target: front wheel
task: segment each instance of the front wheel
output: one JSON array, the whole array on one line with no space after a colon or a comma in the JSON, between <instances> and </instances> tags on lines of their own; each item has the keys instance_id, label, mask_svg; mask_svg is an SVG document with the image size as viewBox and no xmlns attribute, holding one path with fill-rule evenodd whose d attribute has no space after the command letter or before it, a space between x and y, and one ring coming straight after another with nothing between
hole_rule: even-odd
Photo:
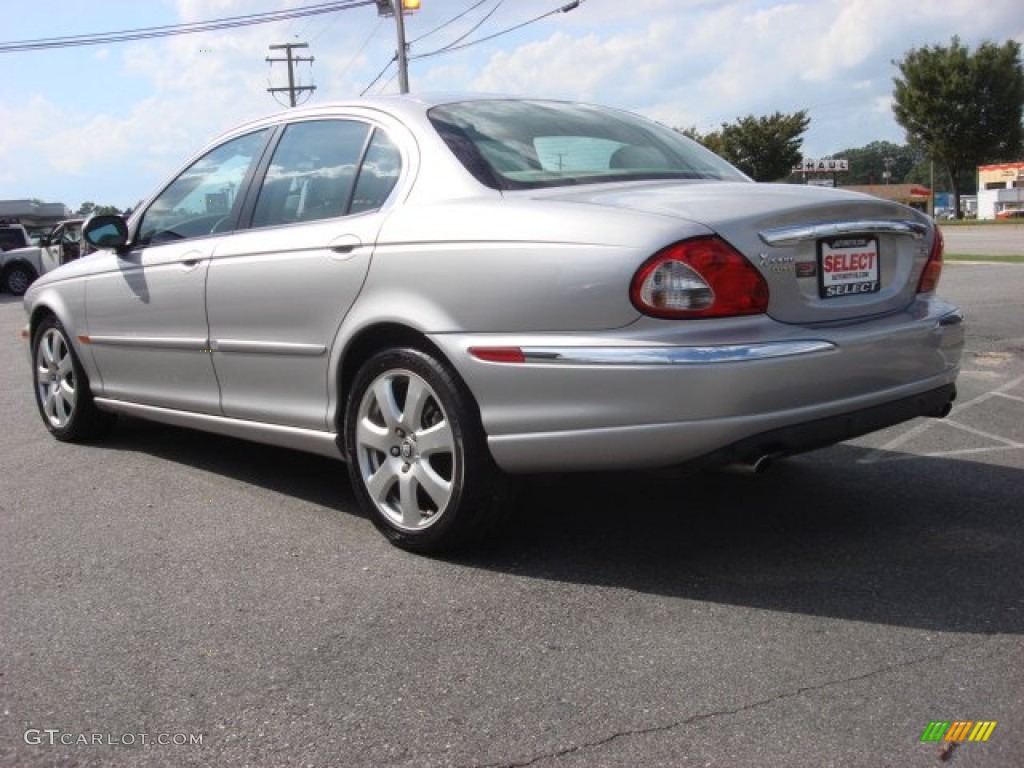
<instances>
[{"instance_id":1,"label":"front wheel","mask_svg":"<svg viewBox=\"0 0 1024 768\"><path fill-rule=\"evenodd\" d=\"M378 529L396 546L421 553L449 550L473 543L490 534L501 524L508 506L508 486L489 453L476 408L463 382L444 364L423 351L405 348L382 351L366 362L356 375L346 407L345 435L351 481L360 503Z\"/></svg>"},{"instance_id":2,"label":"front wheel","mask_svg":"<svg viewBox=\"0 0 1024 768\"><path fill-rule=\"evenodd\" d=\"M48 430L60 441L75 442L101 436L115 421L114 415L99 411L94 402L87 378L63 327L55 317L50 316L41 321L33 336L32 347L34 393L39 412Z\"/></svg>"}]
</instances>

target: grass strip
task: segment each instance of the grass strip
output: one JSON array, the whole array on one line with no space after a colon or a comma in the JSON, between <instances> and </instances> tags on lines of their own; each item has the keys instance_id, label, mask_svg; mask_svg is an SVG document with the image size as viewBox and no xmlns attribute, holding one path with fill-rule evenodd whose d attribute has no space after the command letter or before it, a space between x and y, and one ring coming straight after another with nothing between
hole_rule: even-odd
<instances>
[{"instance_id":1,"label":"grass strip","mask_svg":"<svg viewBox=\"0 0 1024 768\"><path fill-rule=\"evenodd\" d=\"M1018 255L992 255L970 254L958 254L944 253L944 259L948 261L965 262L988 262L1011 263L1024 263L1024 254Z\"/></svg>"}]
</instances>

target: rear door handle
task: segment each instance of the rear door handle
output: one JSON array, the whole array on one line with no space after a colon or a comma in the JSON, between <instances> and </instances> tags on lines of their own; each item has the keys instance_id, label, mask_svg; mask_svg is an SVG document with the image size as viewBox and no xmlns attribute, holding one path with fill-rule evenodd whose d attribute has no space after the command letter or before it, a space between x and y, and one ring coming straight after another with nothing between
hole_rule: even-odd
<instances>
[{"instance_id":1,"label":"rear door handle","mask_svg":"<svg viewBox=\"0 0 1024 768\"><path fill-rule=\"evenodd\" d=\"M347 234L339 236L330 241L327 248L332 252L332 256L346 258L351 256L356 249L363 245L360 238L354 235Z\"/></svg>"}]
</instances>

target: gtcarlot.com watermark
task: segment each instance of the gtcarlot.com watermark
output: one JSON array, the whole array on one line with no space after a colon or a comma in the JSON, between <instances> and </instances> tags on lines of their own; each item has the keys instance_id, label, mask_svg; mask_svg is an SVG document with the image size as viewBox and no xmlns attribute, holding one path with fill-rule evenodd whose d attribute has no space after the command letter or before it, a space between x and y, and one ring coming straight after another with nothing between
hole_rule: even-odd
<instances>
[{"instance_id":1,"label":"gtcarlot.com watermark","mask_svg":"<svg viewBox=\"0 0 1024 768\"><path fill-rule=\"evenodd\" d=\"M202 746L204 734L200 733L155 733L73 732L50 728L28 728L23 735L24 742L29 745L40 746L167 746Z\"/></svg>"}]
</instances>

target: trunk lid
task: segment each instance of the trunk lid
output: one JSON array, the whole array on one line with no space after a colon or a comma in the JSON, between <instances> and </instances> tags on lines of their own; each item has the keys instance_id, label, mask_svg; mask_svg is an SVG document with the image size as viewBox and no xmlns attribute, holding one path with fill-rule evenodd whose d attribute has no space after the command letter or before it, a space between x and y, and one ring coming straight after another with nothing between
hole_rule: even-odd
<instances>
[{"instance_id":1,"label":"trunk lid","mask_svg":"<svg viewBox=\"0 0 1024 768\"><path fill-rule=\"evenodd\" d=\"M900 310L912 302L934 238L934 226L927 216L908 207L855 192L799 185L708 182L652 182L577 190L550 195L561 200L639 210L697 222L714 231L748 259L762 273L770 288L769 316L781 322L799 324L846 321Z\"/></svg>"}]
</instances>

